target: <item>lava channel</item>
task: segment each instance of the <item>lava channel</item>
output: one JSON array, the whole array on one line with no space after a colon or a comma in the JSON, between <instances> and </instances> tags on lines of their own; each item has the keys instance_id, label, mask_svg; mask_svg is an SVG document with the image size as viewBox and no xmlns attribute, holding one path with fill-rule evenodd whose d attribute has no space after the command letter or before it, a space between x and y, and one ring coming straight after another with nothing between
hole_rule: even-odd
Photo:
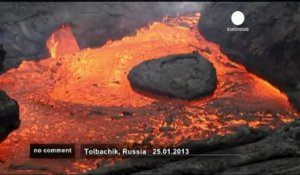
<instances>
[{"instance_id":1,"label":"lava channel","mask_svg":"<svg viewBox=\"0 0 300 175\"><path fill-rule=\"evenodd\" d=\"M155 22L137 31L135 36L129 36L116 41L109 41L104 45L98 48L88 48L80 50L74 37L70 26L64 25L50 36L46 44L51 56L37 61L23 61L19 67L10 70L0 76L0 88L4 90L20 104L21 127L12 133L0 146L1 158L0 171L4 173L26 173L40 172L36 170L11 170L7 167L13 163L17 164L28 163L36 165L47 165L49 172L79 173L95 168L100 164L114 163L114 159L103 159L93 160L81 159L78 154L74 160L35 160L29 158L29 143L74 143L78 145L85 143L107 143L112 144L145 143L156 145L177 145L189 140L197 140L209 137L216 134L223 135L232 133L232 127L247 125L255 128L262 127L273 128L295 119L299 116L290 105L286 96L277 89L262 79L248 72L243 66L231 61L220 51L219 46L206 40L196 29L201 14L190 16L182 16L174 18L165 18L160 22ZM209 97L192 101L186 101L141 94L132 90L126 76L132 67L146 60L173 54L190 53L196 50L212 63L217 70L218 82L216 91Z\"/></svg>"}]
</instances>

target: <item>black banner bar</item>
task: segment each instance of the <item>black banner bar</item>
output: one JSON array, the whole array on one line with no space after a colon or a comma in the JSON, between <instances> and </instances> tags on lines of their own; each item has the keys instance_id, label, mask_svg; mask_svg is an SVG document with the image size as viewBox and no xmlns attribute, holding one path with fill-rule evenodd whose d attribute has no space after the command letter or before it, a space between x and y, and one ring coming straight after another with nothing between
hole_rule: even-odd
<instances>
[{"instance_id":1,"label":"black banner bar","mask_svg":"<svg viewBox=\"0 0 300 175\"><path fill-rule=\"evenodd\" d=\"M30 147L30 158L75 158L75 144L31 144Z\"/></svg>"}]
</instances>

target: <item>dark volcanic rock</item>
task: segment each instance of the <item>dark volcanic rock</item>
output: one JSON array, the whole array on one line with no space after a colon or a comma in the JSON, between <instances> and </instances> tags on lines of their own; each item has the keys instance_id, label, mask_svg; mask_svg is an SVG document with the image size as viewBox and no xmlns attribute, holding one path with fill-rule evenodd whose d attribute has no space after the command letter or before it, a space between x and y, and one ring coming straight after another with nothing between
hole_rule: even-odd
<instances>
[{"instance_id":1,"label":"dark volcanic rock","mask_svg":"<svg viewBox=\"0 0 300 175\"><path fill-rule=\"evenodd\" d=\"M281 158L268 161L260 162L231 169L227 170L220 174L263 174L261 173L268 174L279 174L277 175L284 174L298 174L300 169L299 165L300 163L300 158L298 157L292 157L288 158Z\"/></svg>"},{"instance_id":2,"label":"dark volcanic rock","mask_svg":"<svg viewBox=\"0 0 300 175\"><path fill-rule=\"evenodd\" d=\"M298 91L294 91L288 92L288 95L287 93L290 102L294 105L294 107L300 111L300 89Z\"/></svg>"},{"instance_id":3,"label":"dark volcanic rock","mask_svg":"<svg viewBox=\"0 0 300 175\"><path fill-rule=\"evenodd\" d=\"M14 170L32 170L45 171L49 170L49 167L45 166L41 166L25 163L23 164L10 164L8 168Z\"/></svg>"},{"instance_id":4,"label":"dark volcanic rock","mask_svg":"<svg viewBox=\"0 0 300 175\"><path fill-rule=\"evenodd\" d=\"M167 56L162 58L146 61L140 64L135 67L129 72L128 77L132 87L139 90L161 95L177 98L190 100L206 96L212 93L216 87L217 80L216 75L216 71L212 64L197 53L191 54L183 54Z\"/></svg>"},{"instance_id":5,"label":"dark volcanic rock","mask_svg":"<svg viewBox=\"0 0 300 175\"><path fill-rule=\"evenodd\" d=\"M253 2L249 3L245 2L236 3L224 2L215 2L208 5L201 14L199 29L202 34L208 39L220 45L222 51L226 54L233 60L243 64L248 70L267 80L287 93L294 92L289 96L293 98L291 101L298 105L300 111L300 98L291 96L296 92L300 92L300 61L299 57L300 53L300 3L296 2L282 2L278 3L266 2ZM248 27L250 32L228 32L226 27L235 27L231 21L231 14L237 10L242 11L245 16L245 21L240 27Z\"/></svg>"},{"instance_id":6,"label":"dark volcanic rock","mask_svg":"<svg viewBox=\"0 0 300 175\"><path fill-rule=\"evenodd\" d=\"M90 172L87 174L263 174L267 173L276 174L299 173L299 164L300 160L299 156L300 146L299 138L300 126L300 119L289 124L287 124L275 130L260 130L248 128L246 127L236 131L233 135L221 136L216 136L200 141L192 141L179 147L190 148L190 153L199 154L197 157L193 155L180 157L176 156L159 157L151 158L147 157L133 158L123 162L118 163L112 166L99 168L99 169ZM206 154L201 156L200 153Z\"/></svg>"},{"instance_id":7,"label":"dark volcanic rock","mask_svg":"<svg viewBox=\"0 0 300 175\"><path fill-rule=\"evenodd\" d=\"M5 92L0 90L0 141L4 140L8 135L9 133L18 128L20 124L19 115L19 107L16 101L8 97Z\"/></svg>"}]
</instances>

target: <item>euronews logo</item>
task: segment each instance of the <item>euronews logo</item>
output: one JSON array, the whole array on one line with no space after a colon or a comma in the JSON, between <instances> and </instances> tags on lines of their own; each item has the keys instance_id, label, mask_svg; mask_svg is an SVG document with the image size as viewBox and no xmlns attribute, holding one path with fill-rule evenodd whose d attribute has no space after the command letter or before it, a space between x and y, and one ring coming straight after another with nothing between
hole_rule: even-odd
<instances>
[{"instance_id":1,"label":"euronews logo","mask_svg":"<svg viewBox=\"0 0 300 175\"><path fill-rule=\"evenodd\" d=\"M231 27L227 27L227 31L232 32L248 32L249 30L249 28L247 27L238 27L238 26L240 26L244 23L245 19L245 15L240 11L236 11L232 13L231 18L231 22L236 26L237 26L237 27Z\"/></svg>"}]
</instances>

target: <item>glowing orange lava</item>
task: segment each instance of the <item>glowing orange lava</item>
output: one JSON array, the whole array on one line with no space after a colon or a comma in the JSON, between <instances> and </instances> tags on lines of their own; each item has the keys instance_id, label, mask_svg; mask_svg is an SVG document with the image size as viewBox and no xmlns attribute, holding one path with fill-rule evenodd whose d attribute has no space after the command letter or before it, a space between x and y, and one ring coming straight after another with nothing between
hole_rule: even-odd
<instances>
[{"instance_id":1,"label":"glowing orange lava","mask_svg":"<svg viewBox=\"0 0 300 175\"><path fill-rule=\"evenodd\" d=\"M197 26L201 14L172 18L166 18L161 22L156 22L137 31L136 36L126 37L117 41L111 41L99 48L79 50L79 49L70 27L65 25L50 36L47 43L51 57L38 61L23 61L19 67L8 71L0 77L0 87L19 102L21 110L21 127L10 135L8 139L0 145L6 163L0 165L1 172L13 172L7 169L7 164L29 162L33 164L50 166L49 172L63 171L67 173L82 172L96 167L98 163L103 164L104 160L82 160L78 154L76 160L33 160L28 158L28 144L33 143L75 143L79 145L83 143L137 143L148 142L154 145L177 145L189 139L201 139L216 134L224 135L232 132L231 128L236 126L247 125L254 127L274 127L293 120L298 116L288 102L287 97L269 83L250 73L242 66L231 61L220 51L219 46L208 41L198 33ZM132 90L126 76L132 67L144 61L172 54L189 53L196 50L213 63L217 71L218 79L218 87L212 96L190 102L148 95L143 95ZM114 160L105 160L111 164Z\"/></svg>"},{"instance_id":2,"label":"glowing orange lava","mask_svg":"<svg viewBox=\"0 0 300 175\"><path fill-rule=\"evenodd\" d=\"M62 56L66 54L75 53L79 51L80 51L79 47L75 38L74 38L72 30L70 26L65 24L55 32L51 34L46 43L46 45L49 51L51 58L56 58L60 56Z\"/></svg>"}]
</instances>

